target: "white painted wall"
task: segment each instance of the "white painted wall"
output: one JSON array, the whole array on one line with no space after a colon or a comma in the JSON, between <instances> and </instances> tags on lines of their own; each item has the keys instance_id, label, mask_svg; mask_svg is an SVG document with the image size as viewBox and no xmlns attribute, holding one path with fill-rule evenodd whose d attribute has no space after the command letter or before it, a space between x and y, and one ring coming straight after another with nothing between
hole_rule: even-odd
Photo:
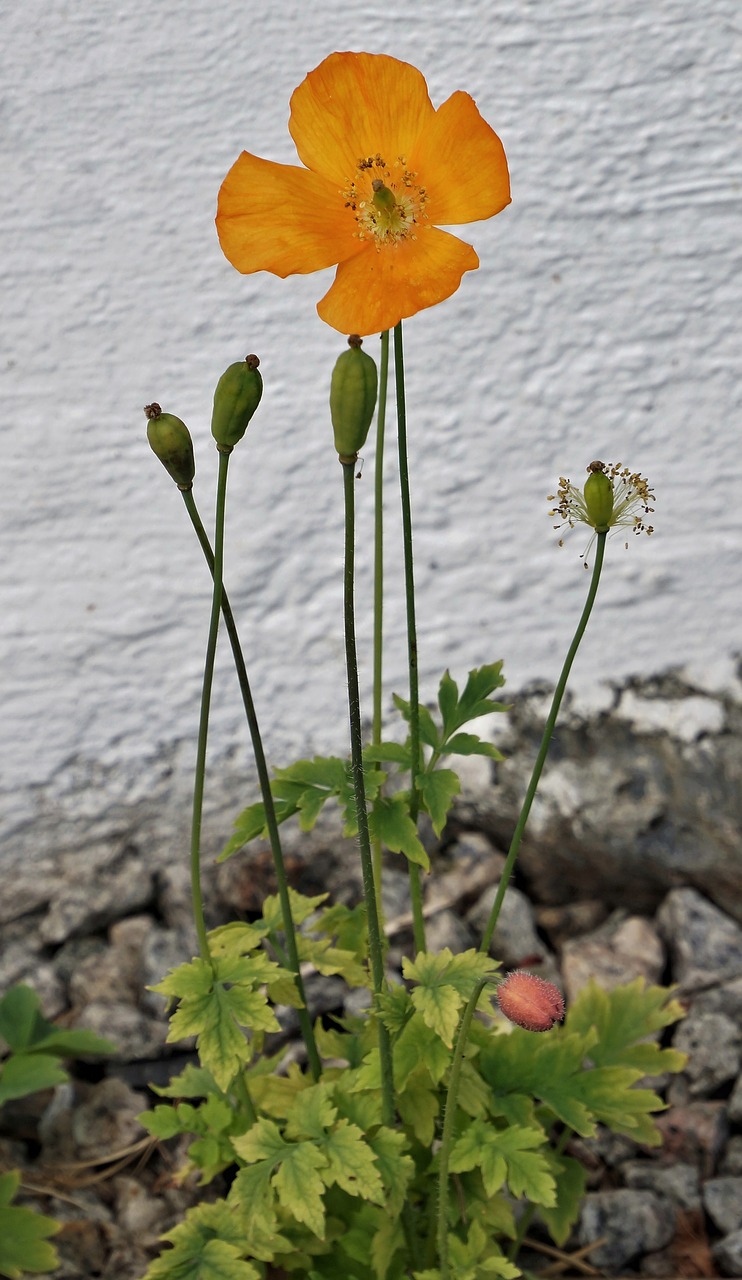
<instances>
[{"instance_id":1,"label":"white painted wall","mask_svg":"<svg viewBox=\"0 0 742 1280\"><path fill-rule=\"evenodd\" d=\"M577 689L632 670L644 674L678 663L713 671L740 646L740 413L742 16L735 0L422 0L389 9L349 0L261 4L214 0L28 0L0 11L1 234L0 777L6 835L76 769L85 783L84 812L104 809L111 777L121 776L142 796L161 749L193 733L210 586L175 489L147 449L142 405L155 398L188 421L198 442L198 495L206 516L212 507L214 463L208 428L212 388L224 365L254 349L262 357L264 403L231 467L228 581L249 645L249 659L270 751L277 761L306 746L343 749L345 738L340 618L341 482L327 419L328 373L343 343L313 312L330 278L240 277L222 257L212 224L220 179L243 147L288 163L295 157L286 127L290 92L335 47L389 52L421 67L435 102L464 87L500 134L512 165L513 203L500 217L470 230L482 264L451 300L406 325L423 690L431 695L439 674L503 656L512 689L536 675L554 679L585 591L579 532L558 552L544 503L560 472L577 478L592 457L620 458L651 476L658 493L655 540L611 545L600 608L574 671ZM235 691L226 660L215 690L215 751L243 738ZM369 556L372 451L359 489L361 602ZM396 557L390 565L389 639L402 640L402 586ZM390 686L405 689L402 648L389 663Z\"/></svg>"}]
</instances>

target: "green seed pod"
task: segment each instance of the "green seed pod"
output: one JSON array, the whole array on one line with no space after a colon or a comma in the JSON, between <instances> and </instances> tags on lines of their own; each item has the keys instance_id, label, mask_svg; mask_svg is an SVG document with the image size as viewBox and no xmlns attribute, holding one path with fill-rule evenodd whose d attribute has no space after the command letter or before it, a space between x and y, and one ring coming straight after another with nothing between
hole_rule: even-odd
<instances>
[{"instance_id":1,"label":"green seed pod","mask_svg":"<svg viewBox=\"0 0 742 1280\"><path fill-rule=\"evenodd\" d=\"M183 421L174 415L163 412L158 404L154 403L145 407L144 412L148 419L147 432L148 441L152 450L165 467L172 478L182 490L190 490L195 474L195 467L193 447L189 430Z\"/></svg>"},{"instance_id":2,"label":"green seed pod","mask_svg":"<svg viewBox=\"0 0 742 1280\"><path fill-rule=\"evenodd\" d=\"M602 463L592 463L589 468L590 474L585 484L583 491L590 524L599 534L609 531L614 505L614 492L612 483L608 475L604 471Z\"/></svg>"},{"instance_id":3,"label":"green seed pod","mask_svg":"<svg viewBox=\"0 0 742 1280\"><path fill-rule=\"evenodd\" d=\"M352 462L365 443L375 408L377 392L377 371L375 361L361 349L361 337L352 334L348 339L349 349L342 353L336 363L332 374L330 396L330 406L335 446L342 462Z\"/></svg>"},{"instance_id":4,"label":"green seed pod","mask_svg":"<svg viewBox=\"0 0 742 1280\"><path fill-rule=\"evenodd\" d=\"M259 362L257 355L248 355L245 360L230 365L219 379L214 395L211 431L219 449L228 453L241 440L262 396L263 384L258 368Z\"/></svg>"}]
</instances>

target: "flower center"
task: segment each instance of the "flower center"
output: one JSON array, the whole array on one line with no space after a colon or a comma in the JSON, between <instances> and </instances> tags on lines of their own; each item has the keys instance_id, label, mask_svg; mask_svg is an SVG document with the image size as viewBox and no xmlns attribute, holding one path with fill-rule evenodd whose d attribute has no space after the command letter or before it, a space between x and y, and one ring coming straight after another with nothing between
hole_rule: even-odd
<instances>
[{"instance_id":1,"label":"flower center","mask_svg":"<svg viewBox=\"0 0 742 1280\"><path fill-rule=\"evenodd\" d=\"M374 240L377 248L415 238L418 225L428 217L425 208L428 198L425 188L417 184L417 174L407 168L404 156L388 166L378 153L374 156L360 159L354 176L342 193L346 207L353 211L357 225L356 236L362 240Z\"/></svg>"}]
</instances>

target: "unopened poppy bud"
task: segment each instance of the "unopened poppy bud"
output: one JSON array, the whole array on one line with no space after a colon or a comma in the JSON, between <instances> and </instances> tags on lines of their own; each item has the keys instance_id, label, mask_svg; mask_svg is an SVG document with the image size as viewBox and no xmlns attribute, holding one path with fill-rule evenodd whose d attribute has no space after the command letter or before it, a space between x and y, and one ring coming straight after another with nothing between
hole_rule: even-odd
<instances>
[{"instance_id":1,"label":"unopened poppy bud","mask_svg":"<svg viewBox=\"0 0 742 1280\"><path fill-rule=\"evenodd\" d=\"M565 1012L563 997L556 986L535 975L521 971L512 972L499 986L497 993L498 1004L503 1015L516 1025L534 1032L548 1031L557 1023L562 1021Z\"/></svg>"},{"instance_id":2,"label":"unopened poppy bud","mask_svg":"<svg viewBox=\"0 0 742 1280\"><path fill-rule=\"evenodd\" d=\"M245 360L230 365L219 379L214 395L211 431L219 449L228 453L242 438L262 396L263 382L258 368L259 360L256 355L248 355Z\"/></svg>"},{"instance_id":3,"label":"unopened poppy bud","mask_svg":"<svg viewBox=\"0 0 742 1280\"><path fill-rule=\"evenodd\" d=\"M348 340L349 346L338 358L332 374L330 396L330 406L335 446L342 462L354 462L359 451L365 444L375 408L377 392L377 371L375 361L362 350L361 339L358 335L351 335Z\"/></svg>"},{"instance_id":4,"label":"unopened poppy bud","mask_svg":"<svg viewBox=\"0 0 742 1280\"><path fill-rule=\"evenodd\" d=\"M144 412L148 419L147 432L148 441L153 451L165 467L172 478L182 490L190 490L195 474L195 465L193 447L189 430L181 419L169 413L163 413L159 404L153 403L145 407Z\"/></svg>"},{"instance_id":5,"label":"unopened poppy bud","mask_svg":"<svg viewBox=\"0 0 742 1280\"><path fill-rule=\"evenodd\" d=\"M584 487L583 491L590 524L600 533L607 532L610 527L614 504L614 492L613 485L604 468L604 464L600 462L590 463L590 473Z\"/></svg>"}]
</instances>

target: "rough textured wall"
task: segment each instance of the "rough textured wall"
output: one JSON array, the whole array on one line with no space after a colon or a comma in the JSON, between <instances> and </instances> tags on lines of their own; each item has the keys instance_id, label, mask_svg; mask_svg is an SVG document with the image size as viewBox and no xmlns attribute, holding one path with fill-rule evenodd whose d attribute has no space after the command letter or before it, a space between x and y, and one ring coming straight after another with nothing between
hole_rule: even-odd
<instances>
[{"instance_id":1,"label":"rough textured wall","mask_svg":"<svg viewBox=\"0 0 742 1280\"><path fill-rule=\"evenodd\" d=\"M335 47L389 52L422 68L435 103L465 87L503 138L513 171L513 205L499 217L469 231L483 263L449 302L406 325L423 692L449 663L454 672L502 656L513 688L532 676L554 677L585 589L578 534L558 553L543 499L561 472L577 477L591 457L621 458L649 474L658 491L657 537L644 545L612 542L600 609L575 671L578 690L611 676L683 663L714 672L739 644L741 507L739 499L740 123L742 25L736 0L612 0L470 0L455 6L436 0L375 12L355 0L240 5L224 0L150 4L28 0L1 15L3 182L0 267L3 300L0 609L0 775L6 835L37 812L95 815L111 800L138 802L169 751L194 730L210 587L175 491L146 448L142 405L155 398L187 419L197 437L200 502L211 511L215 461L207 440L211 393L222 367L251 349L261 354L265 401L232 468L227 580L252 651L251 665L271 753L279 759L298 746L342 747L345 732L340 621L340 475L329 441L326 402L330 367L342 343L313 313L330 278L239 277L221 256L212 225L217 188L241 148L291 163L287 99L304 74ZM224 661L215 690L215 751L243 741L233 684ZM371 448L359 490L361 601L369 558ZM389 557L389 640L402 638L403 614L399 561ZM402 651L388 665L390 688L405 684Z\"/></svg>"}]
</instances>

